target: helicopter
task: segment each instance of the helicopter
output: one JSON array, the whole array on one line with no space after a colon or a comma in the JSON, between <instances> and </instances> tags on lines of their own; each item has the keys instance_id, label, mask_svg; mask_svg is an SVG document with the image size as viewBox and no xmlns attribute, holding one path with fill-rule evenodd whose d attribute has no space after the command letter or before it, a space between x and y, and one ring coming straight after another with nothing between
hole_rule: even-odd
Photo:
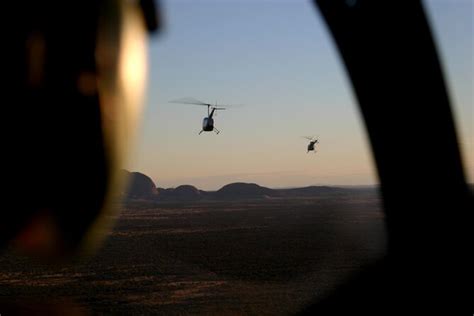
<instances>
[{"instance_id":1,"label":"helicopter","mask_svg":"<svg viewBox=\"0 0 474 316\"><path fill-rule=\"evenodd\" d=\"M313 136L303 136L303 138L304 138L310 141L310 142L307 147L307 153L311 152L309 151L314 151L314 153L316 153L315 144L319 143L318 138Z\"/></svg>"},{"instance_id":2,"label":"helicopter","mask_svg":"<svg viewBox=\"0 0 474 316\"><path fill-rule=\"evenodd\" d=\"M216 104L214 105L207 103L201 101L193 98L183 98L185 99L181 99L170 101L172 103L189 104L207 106L207 113L208 111L207 117L204 118L202 124L202 129L199 133L199 135L203 132L209 132L213 131L217 134L221 133L220 132L214 125L214 120L213 116L215 112L216 111L221 110L225 110L226 108L221 105Z\"/></svg>"}]
</instances>

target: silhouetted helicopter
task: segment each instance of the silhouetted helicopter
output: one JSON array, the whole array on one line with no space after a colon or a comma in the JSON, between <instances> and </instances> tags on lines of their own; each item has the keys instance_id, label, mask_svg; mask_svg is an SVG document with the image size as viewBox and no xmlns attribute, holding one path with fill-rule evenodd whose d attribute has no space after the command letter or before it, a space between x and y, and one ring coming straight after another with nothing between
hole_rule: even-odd
<instances>
[{"instance_id":1,"label":"silhouetted helicopter","mask_svg":"<svg viewBox=\"0 0 474 316\"><path fill-rule=\"evenodd\" d=\"M311 136L303 136L303 138L304 138L310 141L310 142L307 147L307 153L311 152L309 151L314 151L316 154L315 146L318 142L318 141L317 137Z\"/></svg>"},{"instance_id":2,"label":"silhouetted helicopter","mask_svg":"<svg viewBox=\"0 0 474 316\"><path fill-rule=\"evenodd\" d=\"M199 136L203 131L206 132L215 131L217 135L221 132L216 128L215 129L213 116L216 110L225 110L226 108L221 105L216 104L212 105L193 98L184 98L182 99L181 99L170 101L172 103L189 104L207 106L208 110L208 115L203 120L202 126L202 130L199 132ZM226 105L227 108L230 105Z\"/></svg>"}]
</instances>

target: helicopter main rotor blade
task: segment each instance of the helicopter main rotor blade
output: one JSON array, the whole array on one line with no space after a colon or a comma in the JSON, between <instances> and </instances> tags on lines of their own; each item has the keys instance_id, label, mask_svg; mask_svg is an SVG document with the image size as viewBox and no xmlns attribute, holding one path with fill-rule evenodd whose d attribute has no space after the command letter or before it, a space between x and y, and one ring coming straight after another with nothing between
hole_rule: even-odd
<instances>
[{"instance_id":1,"label":"helicopter main rotor blade","mask_svg":"<svg viewBox=\"0 0 474 316\"><path fill-rule=\"evenodd\" d=\"M187 98L183 98L170 101L168 102L173 103L187 104L198 105L207 106L211 106L211 104L203 102L194 98L188 97Z\"/></svg>"},{"instance_id":2,"label":"helicopter main rotor blade","mask_svg":"<svg viewBox=\"0 0 474 316\"><path fill-rule=\"evenodd\" d=\"M235 108L245 106L242 104L215 104L214 107L223 108Z\"/></svg>"},{"instance_id":3,"label":"helicopter main rotor blade","mask_svg":"<svg viewBox=\"0 0 474 316\"><path fill-rule=\"evenodd\" d=\"M302 136L302 138L304 138L310 141L318 141L319 137L319 135L315 136Z\"/></svg>"},{"instance_id":4,"label":"helicopter main rotor blade","mask_svg":"<svg viewBox=\"0 0 474 316\"><path fill-rule=\"evenodd\" d=\"M232 108L236 107L240 107L244 105L240 104L236 104L234 105L228 104L213 104L207 103L191 97L185 97L187 98L183 98L169 101L170 103L189 104L197 105L208 106L218 109L222 109L230 107Z\"/></svg>"}]
</instances>

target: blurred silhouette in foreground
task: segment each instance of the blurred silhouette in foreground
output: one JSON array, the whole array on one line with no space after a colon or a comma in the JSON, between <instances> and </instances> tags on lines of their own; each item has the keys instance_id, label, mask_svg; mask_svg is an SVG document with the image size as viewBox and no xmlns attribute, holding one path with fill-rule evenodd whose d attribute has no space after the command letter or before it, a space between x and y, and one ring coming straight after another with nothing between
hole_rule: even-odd
<instances>
[{"instance_id":1,"label":"blurred silhouette in foreground","mask_svg":"<svg viewBox=\"0 0 474 316\"><path fill-rule=\"evenodd\" d=\"M89 252L99 244L101 232L107 229L108 206L123 182L119 170L134 132L141 110L147 68L146 31L155 32L158 28L157 10L152 0L132 1L28 1L9 5L6 11L18 18L12 26L14 38L6 44L7 57L6 86L4 100L11 100L4 110L9 124L4 129L4 156L6 160L6 199L11 208L0 212L0 240L2 248L12 245L26 253L48 258L58 258L73 254ZM25 179L35 185L25 187Z\"/></svg>"},{"instance_id":2,"label":"blurred silhouette in foreground","mask_svg":"<svg viewBox=\"0 0 474 316\"><path fill-rule=\"evenodd\" d=\"M387 257L347 282L331 296L308 307L303 313L320 315L375 314L435 314L455 315L459 311L473 313L471 295L467 289L472 282L472 245L468 232L472 230L472 196L466 183L448 96L436 49L421 1L398 2L359 0L314 0L325 20L344 63L359 105L369 137L381 185L388 238ZM435 135L443 135L443 149L435 152L439 140ZM403 150L393 145L403 139Z\"/></svg>"}]
</instances>

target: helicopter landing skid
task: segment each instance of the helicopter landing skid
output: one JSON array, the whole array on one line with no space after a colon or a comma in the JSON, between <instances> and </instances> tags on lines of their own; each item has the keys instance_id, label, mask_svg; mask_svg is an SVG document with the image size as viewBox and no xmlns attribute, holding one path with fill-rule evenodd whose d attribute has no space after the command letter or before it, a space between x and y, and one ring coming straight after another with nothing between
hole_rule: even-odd
<instances>
[{"instance_id":1,"label":"helicopter landing skid","mask_svg":"<svg viewBox=\"0 0 474 316\"><path fill-rule=\"evenodd\" d=\"M221 132L215 128L212 129L214 130L216 134L219 134ZM197 134L199 135L203 132L205 131L203 130L202 130Z\"/></svg>"}]
</instances>

